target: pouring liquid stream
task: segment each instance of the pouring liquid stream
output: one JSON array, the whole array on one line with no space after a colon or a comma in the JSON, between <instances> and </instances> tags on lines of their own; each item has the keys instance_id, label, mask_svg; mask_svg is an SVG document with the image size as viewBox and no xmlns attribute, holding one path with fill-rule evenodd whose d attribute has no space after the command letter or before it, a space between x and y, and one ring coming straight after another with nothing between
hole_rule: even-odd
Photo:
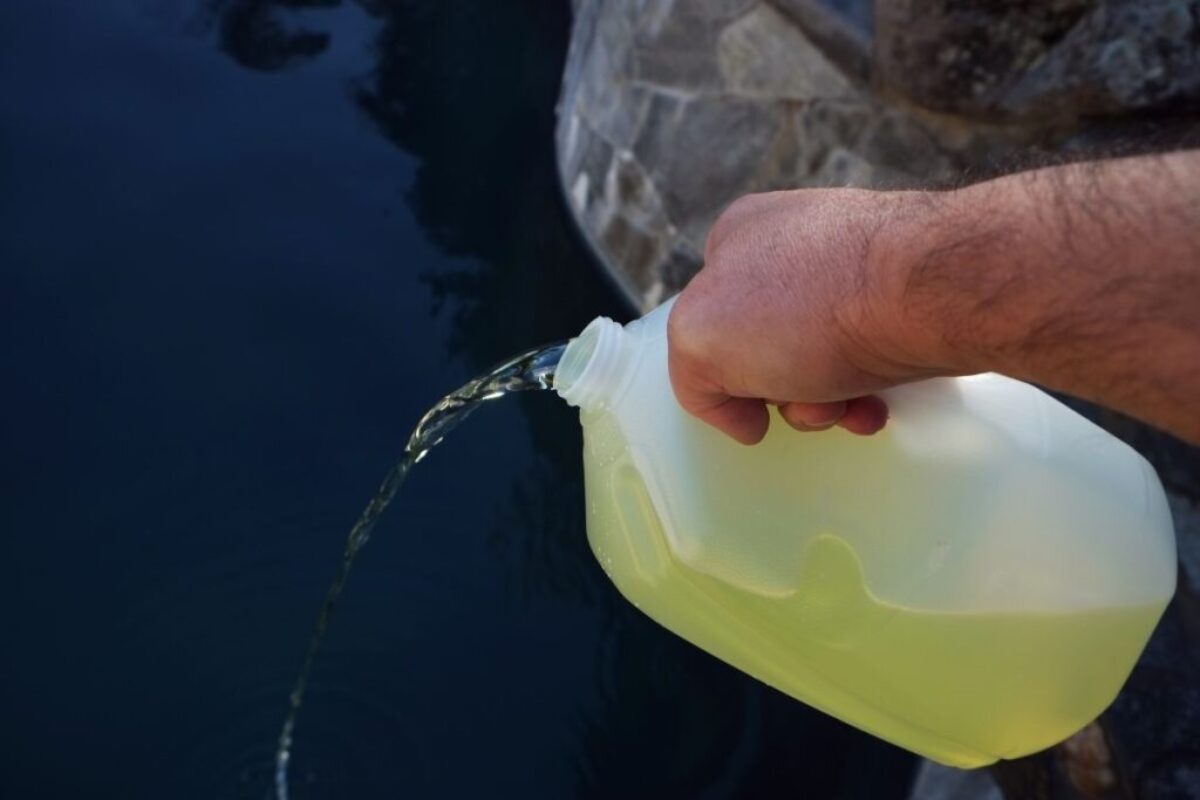
<instances>
[{"instance_id":1,"label":"pouring liquid stream","mask_svg":"<svg viewBox=\"0 0 1200 800\"><path fill-rule=\"evenodd\" d=\"M288 771L296 724L315 659L327 631L332 614L361 548L367 543L375 526L404 482L411 469L482 403L523 391L553 389L555 370L567 344L563 342L527 351L510 359L443 398L422 417L410 436L400 460L392 467L348 534L337 573L325 596L297 678L289 695L288 712L278 740L275 757L274 781L276 800L289 800Z\"/></svg>"}]
</instances>

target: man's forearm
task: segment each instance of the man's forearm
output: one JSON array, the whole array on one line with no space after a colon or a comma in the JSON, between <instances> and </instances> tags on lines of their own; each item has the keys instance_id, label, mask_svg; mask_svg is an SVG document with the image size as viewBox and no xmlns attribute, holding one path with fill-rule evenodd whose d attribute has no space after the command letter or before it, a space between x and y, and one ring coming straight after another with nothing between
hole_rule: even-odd
<instances>
[{"instance_id":1,"label":"man's forearm","mask_svg":"<svg viewBox=\"0 0 1200 800\"><path fill-rule=\"evenodd\" d=\"M994 370L1099 402L1151 422L1193 442L1200 438L1200 151L1068 166L1021 174L930 197L925 209L902 222L899 253L905 262L898 285L898 302L917 335L952 368L961 371Z\"/></svg>"}]
</instances>

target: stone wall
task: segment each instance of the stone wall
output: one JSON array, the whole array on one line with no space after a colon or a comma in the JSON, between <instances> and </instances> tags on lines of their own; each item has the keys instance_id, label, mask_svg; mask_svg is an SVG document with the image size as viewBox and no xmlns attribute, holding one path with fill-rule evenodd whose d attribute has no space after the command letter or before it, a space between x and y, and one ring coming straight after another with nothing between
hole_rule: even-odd
<instances>
[{"instance_id":1,"label":"stone wall","mask_svg":"<svg viewBox=\"0 0 1200 800\"><path fill-rule=\"evenodd\" d=\"M952 176L956 165L933 132L910 116L883 105L832 62L797 26L793 18L771 3L736 0L720 2L606 2L580 1L560 110L557 147L564 188L586 238L637 306L646 311L682 286L699 266L708 228L723 208L746 192L805 185L907 186Z\"/></svg>"},{"instance_id":2,"label":"stone wall","mask_svg":"<svg viewBox=\"0 0 1200 800\"><path fill-rule=\"evenodd\" d=\"M564 81L556 144L564 190L585 237L634 303L645 311L679 289L700 265L707 230L725 205L746 192L813 186L918 187L989 175L1062 154L1084 155L1111 147L1115 139L1150 148L1188 135L1200 117L1200 0L1034 0L966 3L949 0L879 0L871 37L869 20L846 18L816 0L579 0Z\"/></svg>"}]
</instances>

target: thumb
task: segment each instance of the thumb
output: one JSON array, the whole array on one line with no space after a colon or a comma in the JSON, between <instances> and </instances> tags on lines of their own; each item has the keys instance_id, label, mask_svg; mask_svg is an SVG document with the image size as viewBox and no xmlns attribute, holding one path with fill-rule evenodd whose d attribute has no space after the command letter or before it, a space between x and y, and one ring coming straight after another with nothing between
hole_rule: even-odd
<instances>
[{"instance_id":1,"label":"thumb","mask_svg":"<svg viewBox=\"0 0 1200 800\"><path fill-rule=\"evenodd\" d=\"M673 380L676 398L685 411L720 430L742 444L753 445L762 440L768 429L769 417L765 402L761 399L734 397L722 392L699 390L692 388L687 380Z\"/></svg>"},{"instance_id":2,"label":"thumb","mask_svg":"<svg viewBox=\"0 0 1200 800\"><path fill-rule=\"evenodd\" d=\"M717 428L742 444L753 445L762 440L768 431L769 417L765 402L760 399L731 397L727 396L706 409L691 412L698 418Z\"/></svg>"},{"instance_id":3,"label":"thumb","mask_svg":"<svg viewBox=\"0 0 1200 800\"><path fill-rule=\"evenodd\" d=\"M768 430L769 416L764 399L734 396L714 377L715 373L709 358L710 347L705 346L705 335L697 335L697 331L706 334L711 332L708 326L680 325L680 307L678 303L672 310L668 325L668 371L676 398L683 409L700 420L713 426L743 444L752 445L762 440Z\"/></svg>"}]
</instances>

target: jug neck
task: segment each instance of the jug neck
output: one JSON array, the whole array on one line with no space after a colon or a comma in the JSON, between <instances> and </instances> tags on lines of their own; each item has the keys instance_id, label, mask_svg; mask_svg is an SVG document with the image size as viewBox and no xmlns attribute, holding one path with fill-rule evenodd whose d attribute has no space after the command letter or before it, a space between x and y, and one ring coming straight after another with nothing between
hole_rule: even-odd
<instances>
[{"instance_id":1,"label":"jug neck","mask_svg":"<svg viewBox=\"0 0 1200 800\"><path fill-rule=\"evenodd\" d=\"M556 369L553 389L569 404L587 410L611 405L623 388L632 358L633 338L621 325L606 317L597 317L578 336L570 341Z\"/></svg>"}]
</instances>

